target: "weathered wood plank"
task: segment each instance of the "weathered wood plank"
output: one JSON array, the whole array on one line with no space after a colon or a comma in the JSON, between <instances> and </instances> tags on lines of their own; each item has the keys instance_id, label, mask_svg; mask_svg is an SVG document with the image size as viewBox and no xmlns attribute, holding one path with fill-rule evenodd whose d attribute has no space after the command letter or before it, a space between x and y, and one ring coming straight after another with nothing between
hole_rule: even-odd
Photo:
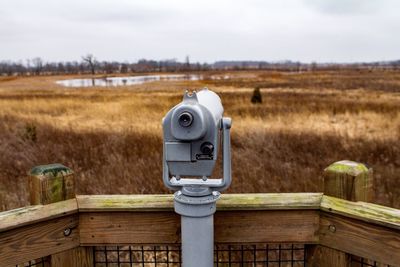
<instances>
[{"instance_id":1,"label":"weathered wood plank","mask_svg":"<svg viewBox=\"0 0 400 267\"><path fill-rule=\"evenodd\" d=\"M319 225L319 211L307 210L294 211L220 211L215 214L215 238L216 242L244 243L247 242L265 242L318 243L318 238L317 233ZM155 244L180 243L180 220L179 216L173 212L110 212L92 213L82 213L80 216L80 241L82 245L117 244L132 244L151 243Z\"/></svg>"},{"instance_id":2,"label":"weathered wood plank","mask_svg":"<svg viewBox=\"0 0 400 267\"><path fill-rule=\"evenodd\" d=\"M162 195L78 195L77 200L80 213L81 212L89 212L112 211L173 211L173 194L164 194Z\"/></svg>"},{"instance_id":3,"label":"weathered wood plank","mask_svg":"<svg viewBox=\"0 0 400 267\"><path fill-rule=\"evenodd\" d=\"M322 193L261 193L257 194L222 194L221 199L217 203L217 209L222 211L223 210L284 210L315 209L319 209L322 196Z\"/></svg>"},{"instance_id":4,"label":"weathered wood plank","mask_svg":"<svg viewBox=\"0 0 400 267\"><path fill-rule=\"evenodd\" d=\"M214 229L216 242L234 243L254 243L258 242L273 243L318 243L319 212L311 210L274 211L229 211L217 212L215 215L215 225Z\"/></svg>"},{"instance_id":5,"label":"weathered wood plank","mask_svg":"<svg viewBox=\"0 0 400 267\"><path fill-rule=\"evenodd\" d=\"M93 212L89 213L80 213L80 241L81 245L120 244L142 244L151 243L155 244L168 243L180 243L180 216L172 212L106 212L98 213Z\"/></svg>"},{"instance_id":6,"label":"weathered wood plank","mask_svg":"<svg viewBox=\"0 0 400 267\"><path fill-rule=\"evenodd\" d=\"M367 222L373 223L400 230L400 210L370 203L362 202L354 202L328 196L323 196L321 203L321 210L330 213L339 214L343 216L360 220Z\"/></svg>"},{"instance_id":7,"label":"weathered wood plank","mask_svg":"<svg viewBox=\"0 0 400 267\"><path fill-rule=\"evenodd\" d=\"M320 220L320 244L329 247L355 255L375 260L382 263L398 266L400 262L400 231L352 219L343 217L339 215L330 214L322 212Z\"/></svg>"},{"instance_id":8,"label":"weathered wood plank","mask_svg":"<svg viewBox=\"0 0 400 267\"><path fill-rule=\"evenodd\" d=\"M46 205L40 205L30 206L22 208L6 211L0 213L0 233L8 230L43 221L45 221L64 216L74 214L78 212L78 208L77 204L76 199L67 200Z\"/></svg>"},{"instance_id":9,"label":"weathered wood plank","mask_svg":"<svg viewBox=\"0 0 400 267\"><path fill-rule=\"evenodd\" d=\"M223 194L217 204L217 210L272 210L309 209L319 209L322 196L322 193L271 193L269 194ZM173 211L173 197L171 193L167 195L83 195L77 196L78 205L80 212L97 211Z\"/></svg>"},{"instance_id":10,"label":"weathered wood plank","mask_svg":"<svg viewBox=\"0 0 400 267\"><path fill-rule=\"evenodd\" d=\"M77 230L78 224L78 215L72 215L50 220L45 222L41 222L4 232L0 234L0 266L9 266L19 264L24 262L67 250L79 246L79 231ZM71 233L67 236L64 235L64 230L68 228L72 229Z\"/></svg>"}]
</instances>

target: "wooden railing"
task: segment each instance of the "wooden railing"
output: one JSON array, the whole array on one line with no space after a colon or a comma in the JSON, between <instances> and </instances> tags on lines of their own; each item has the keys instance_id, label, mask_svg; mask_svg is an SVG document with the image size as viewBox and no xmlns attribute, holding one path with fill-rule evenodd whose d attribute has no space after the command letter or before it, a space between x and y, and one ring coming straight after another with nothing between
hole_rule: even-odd
<instances>
[{"instance_id":1,"label":"wooden railing","mask_svg":"<svg viewBox=\"0 0 400 267\"><path fill-rule=\"evenodd\" d=\"M215 215L215 242L222 243L298 243L306 244L306 266L351 266L351 254L394 266L400 266L400 210L360 201L372 199L372 170L365 167L365 165L352 162L338 162L328 167L324 172L325 193L244 194L223 194L217 205L217 211ZM180 242L180 218L173 212L173 195L77 195L65 192L73 192L73 174L69 169L54 165L57 171L49 172L35 170L30 177L32 196L31 202L35 205L0 213L0 266L12 266L43 257L47 257L46 266L93 266L93 253L92 246L105 245L138 244L175 244Z\"/></svg>"}]
</instances>

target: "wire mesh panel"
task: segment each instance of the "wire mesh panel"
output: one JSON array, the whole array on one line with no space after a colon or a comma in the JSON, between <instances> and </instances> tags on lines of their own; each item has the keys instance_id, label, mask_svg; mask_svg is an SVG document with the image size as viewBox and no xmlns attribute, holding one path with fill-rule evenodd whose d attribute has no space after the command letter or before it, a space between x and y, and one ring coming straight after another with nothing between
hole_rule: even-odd
<instances>
[{"instance_id":1,"label":"wire mesh panel","mask_svg":"<svg viewBox=\"0 0 400 267\"><path fill-rule=\"evenodd\" d=\"M44 257L39 259L33 260L32 260L23 264L19 264L15 266L17 267L47 267L49 262L48 259L48 257Z\"/></svg>"},{"instance_id":2,"label":"wire mesh panel","mask_svg":"<svg viewBox=\"0 0 400 267\"><path fill-rule=\"evenodd\" d=\"M215 246L214 255L214 266L221 267L227 266L232 267L259 267L263 266L274 267L296 267L305 266L304 254L304 245L280 244L235 245L219 244ZM180 245L162 246L108 246L94 247L94 267L133 267L137 266L146 267L178 267L182 264Z\"/></svg>"},{"instance_id":3,"label":"wire mesh panel","mask_svg":"<svg viewBox=\"0 0 400 267\"><path fill-rule=\"evenodd\" d=\"M296 267L305 266L304 259L304 245L284 244L259 244L257 245L216 245L215 250L215 266L221 267L226 266L236 267L247 266L254 266L285 267Z\"/></svg>"},{"instance_id":4,"label":"wire mesh panel","mask_svg":"<svg viewBox=\"0 0 400 267\"><path fill-rule=\"evenodd\" d=\"M166 246L100 246L94 247L94 267L133 267L140 266L144 267L157 266L167 266L165 267L181 266L181 255L180 246L173 246L170 245Z\"/></svg>"},{"instance_id":5,"label":"wire mesh panel","mask_svg":"<svg viewBox=\"0 0 400 267\"><path fill-rule=\"evenodd\" d=\"M390 265L382 264L378 263L378 262L360 257L352 255L351 258L351 266L354 267L391 267Z\"/></svg>"}]
</instances>

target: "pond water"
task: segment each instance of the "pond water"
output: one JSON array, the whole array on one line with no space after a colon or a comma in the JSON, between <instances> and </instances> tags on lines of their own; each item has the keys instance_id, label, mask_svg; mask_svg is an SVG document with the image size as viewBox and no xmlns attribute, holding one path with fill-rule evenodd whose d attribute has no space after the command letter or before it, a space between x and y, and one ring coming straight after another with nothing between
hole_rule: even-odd
<instances>
[{"instance_id":1,"label":"pond water","mask_svg":"<svg viewBox=\"0 0 400 267\"><path fill-rule=\"evenodd\" d=\"M137 76L115 77L94 78L78 79L74 79L60 80L55 82L58 84L67 87L89 87L98 86L102 87L115 86L119 86L136 85L150 82L159 81L177 81L184 80L193 81L202 79L201 75L192 74L188 75L182 74L177 74L175 75L155 75Z\"/></svg>"}]
</instances>

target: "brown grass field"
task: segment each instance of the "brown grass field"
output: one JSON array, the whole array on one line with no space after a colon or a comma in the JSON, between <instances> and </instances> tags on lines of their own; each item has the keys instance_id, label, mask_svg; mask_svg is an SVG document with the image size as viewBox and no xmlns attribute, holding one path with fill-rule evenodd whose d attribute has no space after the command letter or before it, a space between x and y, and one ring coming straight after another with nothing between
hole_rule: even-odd
<instances>
[{"instance_id":1,"label":"brown grass field","mask_svg":"<svg viewBox=\"0 0 400 267\"><path fill-rule=\"evenodd\" d=\"M54 81L71 77L43 77L0 78L0 211L27 205L27 171L35 165L59 162L74 169L77 180L77 194L134 194L169 193L162 184L161 173L162 138L161 118L174 105L180 102L185 89L197 89L206 86L220 94L225 110L225 115L232 117L233 184L227 192L313 192L322 190L322 170L337 160L349 159L366 163L374 168L375 182L374 187L377 203L400 208L400 72L377 70L344 70L297 73L289 73L265 71L217 72L206 73L203 81L184 81L154 82L141 85L111 88L69 89L56 85ZM254 87L260 87L263 99L263 104L252 104L250 100ZM209 77L230 75L230 79L213 80Z\"/></svg>"}]
</instances>

